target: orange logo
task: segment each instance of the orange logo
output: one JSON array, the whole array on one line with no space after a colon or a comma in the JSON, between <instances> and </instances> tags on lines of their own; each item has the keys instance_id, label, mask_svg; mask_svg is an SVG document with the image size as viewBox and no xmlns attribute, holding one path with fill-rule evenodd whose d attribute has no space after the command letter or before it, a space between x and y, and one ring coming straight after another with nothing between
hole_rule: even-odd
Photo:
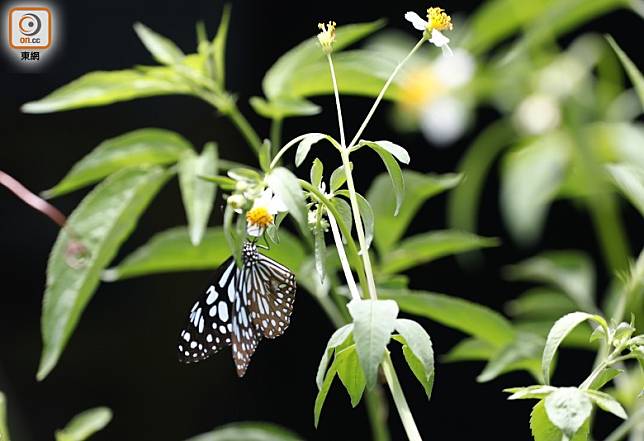
<instances>
[{"instance_id":1,"label":"orange logo","mask_svg":"<svg viewBox=\"0 0 644 441\"><path fill-rule=\"evenodd\" d=\"M51 44L51 32L52 34L51 11L45 7L14 7L9 12L9 43L12 49L47 49Z\"/></svg>"}]
</instances>

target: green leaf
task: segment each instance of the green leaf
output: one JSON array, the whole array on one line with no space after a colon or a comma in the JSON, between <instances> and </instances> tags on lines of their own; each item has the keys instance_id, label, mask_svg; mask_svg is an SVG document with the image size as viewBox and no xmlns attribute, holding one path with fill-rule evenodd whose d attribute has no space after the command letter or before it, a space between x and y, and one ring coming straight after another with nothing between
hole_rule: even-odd
<instances>
[{"instance_id":1,"label":"green leaf","mask_svg":"<svg viewBox=\"0 0 644 441\"><path fill-rule=\"evenodd\" d=\"M607 325L602 317L582 312L573 312L562 317L554 323L548 335L542 358L542 371L545 384L550 384L551 367L552 361L559 346L569 333L580 324L587 320L591 320L599 324L606 329Z\"/></svg>"},{"instance_id":2,"label":"green leaf","mask_svg":"<svg viewBox=\"0 0 644 441\"><path fill-rule=\"evenodd\" d=\"M337 372L337 366L336 364L337 360L334 360L330 367L326 373L324 380L317 394L314 406L314 424L317 429L323 405L330 388L333 380Z\"/></svg>"},{"instance_id":3,"label":"green leaf","mask_svg":"<svg viewBox=\"0 0 644 441\"><path fill-rule=\"evenodd\" d=\"M335 206L341 217L341 218L336 220L339 222L343 222L347 227L351 231L353 223L352 210L348 202L340 198L331 198L331 203Z\"/></svg>"},{"instance_id":4,"label":"green leaf","mask_svg":"<svg viewBox=\"0 0 644 441\"><path fill-rule=\"evenodd\" d=\"M99 283L101 272L113 258L121 245L134 229L139 217L170 175L160 167L145 168L137 167L122 170L112 175L89 193L69 217L67 227L62 229L51 251L47 271L47 281L41 321L42 328L43 350L37 377L41 381L54 368L82 313ZM77 265L70 265L70 260L78 251L79 245L86 249L84 260Z\"/></svg>"},{"instance_id":5,"label":"green leaf","mask_svg":"<svg viewBox=\"0 0 644 441\"><path fill-rule=\"evenodd\" d=\"M512 395L508 397L508 400L527 399L537 399L541 400L551 393L558 389L552 386L546 385L533 385L533 386L514 388L505 389L504 392L512 393Z\"/></svg>"},{"instance_id":6,"label":"green leaf","mask_svg":"<svg viewBox=\"0 0 644 441\"><path fill-rule=\"evenodd\" d=\"M372 141L360 140L360 142L351 150L354 151L364 146L368 146L377 151L381 149L386 151L396 158L400 162L408 165L410 161L410 157L407 151L402 147L396 144L386 140Z\"/></svg>"},{"instance_id":7,"label":"green leaf","mask_svg":"<svg viewBox=\"0 0 644 441\"><path fill-rule=\"evenodd\" d=\"M544 225L548 209L552 201L556 196L565 178L571 153L573 149L570 137L563 133L555 133L539 137L537 140L510 153L505 156L501 173L501 207L504 219L514 239L524 245L533 243L540 235Z\"/></svg>"},{"instance_id":8,"label":"green leaf","mask_svg":"<svg viewBox=\"0 0 644 441\"><path fill-rule=\"evenodd\" d=\"M559 388L547 396L544 400L545 411L548 418L556 427L562 431L565 436L562 440L571 439L581 428L586 421L590 416L592 409L592 404L585 393L574 387L568 387L564 388Z\"/></svg>"},{"instance_id":9,"label":"green leaf","mask_svg":"<svg viewBox=\"0 0 644 441\"><path fill-rule=\"evenodd\" d=\"M333 193L338 191L343 186L347 179L344 165L337 168L332 172L330 180L330 191ZM353 171L353 164L354 163L350 162L350 167Z\"/></svg>"},{"instance_id":10,"label":"green leaf","mask_svg":"<svg viewBox=\"0 0 644 441\"><path fill-rule=\"evenodd\" d=\"M45 191L43 195L48 198L62 195L96 182L121 169L129 166L167 164L177 162L186 151L191 151L191 145L186 139L174 132L165 129L147 128L133 131L104 141L82 159L74 165L67 175L57 184L49 190Z\"/></svg>"},{"instance_id":11,"label":"green leaf","mask_svg":"<svg viewBox=\"0 0 644 441\"><path fill-rule=\"evenodd\" d=\"M295 220L299 224L300 228L303 233L308 231L308 222L304 196L296 176L286 168L282 167L277 167L266 176L266 181L268 185L273 191L284 203L288 209L289 213Z\"/></svg>"},{"instance_id":12,"label":"green leaf","mask_svg":"<svg viewBox=\"0 0 644 441\"><path fill-rule=\"evenodd\" d=\"M319 114L322 110L321 107L312 102L302 98L274 98L268 101L260 97L251 97L249 101L256 113L266 118L280 120L285 118L301 116L310 116Z\"/></svg>"},{"instance_id":13,"label":"green leaf","mask_svg":"<svg viewBox=\"0 0 644 441\"><path fill-rule=\"evenodd\" d=\"M179 184L188 222L188 227L192 244L196 246L200 243L206 230L216 193L216 184L198 178L202 175L214 175L217 171L218 152L214 143L208 143L200 156L190 150L184 153L178 165Z\"/></svg>"},{"instance_id":14,"label":"green leaf","mask_svg":"<svg viewBox=\"0 0 644 441\"><path fill-rule=\"evenodd\" d=\"M177 45L169 39L152 30L148 27L141 23L138 22L134 24L134 29L142 43L159 63L171 65L179 62L183 59L185 55Z\"/></svg>"},{"instance_id":15,"label":"green leaf","mask_svg":"<svg viewBox=\"0 0 644 441\"><path fill-rule=\"evenodd\" d=\"M644 215L644 169L630 164L615 164L606 166L617 187L638 210L643 217Z\"/></svg>"},{"instance_id":16,"label":"green leaf","mask_svg":"<svg viewBox=\"0 0 644 441\"><path fill-rule=\"evenodd\" d=\"M448 353L442 356L442 361L447 362L468 361L487 360L491 359L494 354L498 352L498 347L480 339L472 338L466 338L453 347Z\"/></svg>"},{"instance_id":17,"label":"green leaf","mask_svg":"<svg viewBox=\"0 0 644 441\"><path fill-rule=\"evenodd\" d=\"M395 248L383 256L379 270L386 274L391 274L401 272L413 267L427 263L442 257L480 248L498 246L498 241L493 238L486 238L470 233L451 230L442 230L423 233L405 239Z\"/></svg>"},{"instance_id":18,"label":"green leaf","mask_svg":"<svg viewBox=\"0 0 644 441\"><path fill-rule=\"evenodd\" d=\"M398 307L395 301L387 300L352 300L347 306L354 322L353 335L361 365L366 377L367 385L370 389L376 385L378 368L383 359L387 345L395 326L398 312Z\"/></svg>"},{"instance_id":19,"label":"green leaf","mask_svg":"<svg viewBox=\"0 0 644 441\"><path fill-rule=\"evenodd\" d=\"M351 323L338 328L332 335L328 341L324 352L318 367L316 378L316 382L318 389L321 389L330 358L334 349L343 344L349 337L353 331L353 324Z\"/></svg>"},{"instance_id":20,"label":"green leaf","mask_svg":"<svg viewBox=\"0 0 644 441\"><path fill-rule=\"evenodd\" d=\"M639 97L642 107L644 107L644 77L640 71L634 63L619 46L611 36L607 34L606 38L613 49L618 56Z\"/></svg>"},{"instance_id":21,"label":"green leaf","mask_svg":"<svg viewBox=\"0 0 644 441\"><path fill-rule=\"evenodd\" d=\"M4 441L10 441L10 438L7 424L6 409L6 398L4 394L0 390L0 439Z\"/></svg>"},{"instance_id":22,"label":"green leaf","mask_svg":"<svg viewBox=\"0 0 644 441\"><path fill-rule=\"evenodd\" d=\"M414 374L424 388L427 398L430 400L433 386L435 372L434 363L434 354L431 340L429 335L421 325L414 321L407 319L397 319L395 323L395 329L404 339L403 353L408 364Z\"/></svg>"},{"instance_id":23,"label":"green leaf","mask_svg":"<svg viewBox=\"0 0 644 441\"><path fill-rule=\"evenodd\" d=\"M221 88L225 88L225 58L227 37L229 28L230 18L230 5L226 4L223 9L222 16L215 36L212 43L212 48L215 67L216 79Z\"/></svg>"},{"instance_id":24,"label":"green leaf","mask_svg":"<svg viewBox=\"0 0 644 441\"><path fill-rule=\"evenodd\" d=\"M590 327L577 327L570 332L566 338L561 344L562 347L590 350L596 351L598 346L597 343L589 340L591 336L591 331ZM513 323L516 330L519 331L533 333L542 336L545 340L556 318L551 319L539 320L532 320L518 321Z\"/></svg>"},{"instance_id":25,"label":"green leaf","mask_svg":"<svg viewBox=\"0 0 644 441\"><path fill-rule=\"evenodd\" d=\"M628 417L624 409L618 401L610 395L606 393L595 390L585 390L584 392L592 402L605 411L613 414L622 419L627 419Z\"/></svg>"},{"instance_id":26,"label":"green leaf","mask_svg":"<svg viewBox=\"0 0 644 441\"><path fill-rule=\"evenodd\" d=\"M311 148L313 144L317 143L321 140L326 138L326 135L321 133L308 133L299 143L296 151L295 160L295 164L297 168L303 163Z\"/></svg>"},{"instance_id":27,"label":"green leaf","mask_svg":"<svg viewBox=\"0 0 644 441\"><path fill-rule=\"evenodd\" d=\"M358 208L363 223L367 248L370 248L372 242L374 237L375 217L373 210L368 200L358 193L356 193L356 197ZM350 193L346 190L340 190L335 192L348 198Z\"/></svg>"},{"instance_id":28,"label":"green leaf","mask_svg":"<svg viewBox=\"0 0 644 441\"><path fill-rule=\"evenodd\" d=\"M293 48L280 57L267 72L262 83L264 94L270 98L281 96L293 96L288 90L289 83L296 77L301 75L301 71L304 66L324 58L324 54L319 46L316 38L309 38ZM337 52L345 47L362 39L384 26L384 21L373 21L375 22L341 26L336 29L336 38L333 51Z\"/></svg>"},{"instance_id":29,"label":"green leaf","mask_svg":"<svg viewBox=\"0 0 644 441\"><path fill-rule=\"evenodd\" d=\"M459 330L489 343L498 348L502 347L513 341L515 337L515 332L510 322L501 315L487 307L459 298L423 291L415 291L403 289L379 289L380 298L387 298L395 300L402 311L412 314L427 317L444 325Z\"/></svg>"},{"instance_id":30,"label":"green leaf","mask_svg":"<svg viewBox=\"0 0 644 441\"><path fill-rule=\"evenodd\" d=\"M599 390L604 387L607 383L620 374L625 371L609 367L602 370L599 375L595 378L589 387L590 390Z\"/></svg>"},{"instance_id":31,"label":"green leaf","mask_svg":"<svg viewBox=\"0 0 644 441\"><path fill-rule=\"evenodd\" d=\"M531 414L530 425L532 432L535 441L563 441L562 433L549 419L544 406L544 399L534 406ZM586 420L578 432L569 441L587 441L589 434L590 419L586 419Z\"/></svg>"},{"instance_id":32,"label":"green leaf","mask_svg":"<svg viewBox=\"0 0 644 441\"><path fill-rule=\"evenodd\" d=\"M260 168L267 174L270 170L271 154L272 148L270 140L265 139L262 144L259 150L259 160Z\"/></svg>"},{"instance_id":33,"label":"green leaf","mask_svg":"<svg viewBox=\"0 0 644 441\"><path fill-rule=\"evenodd\" d=\"M359 360L355 345L353 345L336 353L337 371L338 376L343 384L349 395L351 400L352 407L356 407L359 403L363 394L366 384L365 376L361 366Z\"/></svg>"},{"instance_id":34,"label":"green leaf","mask_svg":"<svg viewBox=\"0 0 644 441\"><path fill-rule=\"evenodd\" d=\"M523 333L518 333L515 340L504 347L496 354L492 357L481 373L477 377L477 382L487 382L496 378L500 375L508 371L510 367L519 363L531 372L539 373L540 361L540 356L544 347L544 341L542 337L533 334Z\"/></svg>"},{"instance_id":35,"label":"green leaf","mask_svg":"<svg viewBox=\"0 0 644 441\"><path fill-rule=\"evenodd\" d=\"M536 287L528 290L519 296L518 298L507 303L505 308L509 315L526 319L555 319L576 309L575 303L569 297L557 290L543 287Z\"/></svg>"},{"instance_id":36,"label":"green leaf","mask_svg":"<svg viewBox=\"0 0 644 441\"><path fill-rule=\"evenodd\" d=\"M594 299L595 274L591 261L587 255L578 251L555 251L553 252L546 252L515 265L508 267L507 272L508 277L512 280L541 282L546 283L560 290L566 294L581 308L585 310L595 310Z\"/></svg>"},{"instance_id":37,"label":"green leaf","mask_svg":"<svg viewBox=\"0 0 644 441\"><path fill-rule=\"evenodd\" d=\"M238 422L222 426L212 431L193 437L185 441L304 441L298 435L276 424L260 422Z\"/></svg>"},{"instance_id":38,"label":"green leaf","mask_svg":"<svg viewBox=\"0 0 644 441\"><path fill-rule=\"evenodd\" d=\"M394 191L387 175L383 174L378 176L374 181L367 194L367 199L372 207L376 220L374 241L381 255L385 255L394 244L402 237L418 210L425 201L433 196L456 186L461 180L461 176L453 174L438 175L424 174L408 170L403 172L406 189L405 197L397 216L393 216L396 205Z\"/></svg>"},{"instance_id":39,"label":"green leaf","mask_svg":"<svg viewBox=\"0 0 644 441\"><path fill-rule=\"evenodd\" d=\"M400 167L393 154L381 145L374 142L362 141L360 143L369 147L376 151L385 165L392 182L396 203L394 212L394 216L397 216L400 210L405 194L405 183L404 176ZM399 151L399 155L403 155ZM406 160L409 160L408 155Z\"/></svg>"},{"instance_id":40,"label":"green leaf","mask_svg":"<svg viewBox=\"0 0 644 441\"><path fill-rule=\"evenodd\" d=\"M65 428L56 432L56 441L83 441L87 439L95 433L103 429L112 419L112 411L106 407L99 407L87 410L77 415L69 422Z\"/></svg>"},{"instance_id":41,"label":"green leaf","mask_svg":"<svg viewBox=\"0 0 644 441\"><path fill-rule=\"evenodd\" d=\"M310 173L310 177L311 183L315 188L320 188L322 180L323 172L323 165L321 161L317 158L315 158L311 167Z\"/></svg>"},{"instance_id":42,"label":"green leaf","mask_svg":"<svg viewBox=\"0 0 644 441\"><path fill-rule=\"evenodd\" d=\"M145 97L161 95L178 94L191 94L192 92L188 84L177 75L170 67L151 67L141 70L97 71L86 74L68 84L63 86L41 99L24 104L20 109L26 113L44 113L88 107L98 106Z\"/></svg>"},{"instance_id":43,"label":"green leaf","mask_svg":"<svg viewBox=\"0 0 644 441\"><path fill-rule=\"evenodd\" d=\"M314 237L314 250L315 264L320 280L325 280L326 274L326 269L327 249L325 239L325 234L324 227L322 224L322 211L319 207L316 213L316 223L313 231Z\"/></svg>"},{"instance_id":44,"label":"green leaf","mask_svg":"<svg viewBox=\"0 0 644 441\"><path fill-rule=\"evenodd\" d=\"M145 244L129 255L115 267L105 271L102 276L103 281L115 281L140 276L161 273L215 269L225 261L230 255L222 227L209 228L205 233L202 242L197 246L192 246L186 226L181 226L164 231L154 236ZM262 250L262 253L290 268L298 275L301 262L305 259L306 254L297 238L283 230L280 234L280 243L272 245L270 250Z\"/></svg>"}]
</instances>

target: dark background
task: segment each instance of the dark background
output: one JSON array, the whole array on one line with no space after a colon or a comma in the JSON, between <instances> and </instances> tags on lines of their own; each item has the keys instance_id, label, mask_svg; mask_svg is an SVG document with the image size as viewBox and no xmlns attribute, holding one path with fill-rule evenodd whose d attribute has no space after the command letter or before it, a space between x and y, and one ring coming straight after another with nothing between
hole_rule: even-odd
<instances>
[{"instance_id":1,"label":"dark background","mask_svg":"<svg viewBox=\"0 0 644 441\"><path fill-rule=\"evenodd\" d=\"M243 381L237 378L228 352L195 366L178 365L174 343L190 306L209 278L208 272L161 275L102 285L86 310L56 369L40 384L34 379L40 351L39 319L47 256L58 231L54 225L0 188L0 389L8 395L10 427L16 441L47 440L78 411L104 404L115 410L114 420L95 440L138 439L181 440L233 421L262 420L286 425L307 439L368 439L369 429L363 405L352 411L346 393L335 383L325 405L319 430L313 429L314 378L319 358L333 329L313 298L301 291L290 330L280 340L262 343ZM162 127L177 131L200 147L208 140L218 141L223 158L254 162L235 129L203 102L189 97L158 97L85 110L42 115L21 114L18 107L89 71L116 69L153 62L130 26L139 20L173 39L187 52L195 51L194 22L204 18L212 34L221 14L221 1L139 1L113 0L104 2L54 2L64 19L64 46L54 63L39 75L15 72L5 63L0 79L0 167L38 192L53 185L76 161L103 140L140 127ZM268 126L248 112L247 97L260 94L260 79L277 56L316 31L316 22L332 18L340 24L386 17L392 27L411 30L401 16L407 10L423 11L425 2L355 2L330 0L322 2L234 2L227 58L229 88L239 94L241 106L266 137ZM508 402L502 388L533 383L526 373L513 373L482 385L475 382L482 363L438 364L434 394L429 404L401 359L397 359L399 374L420 430L429 439L529 439L529 402ZM485 189L480 227L482 234L501 237L505 245L487 252L483 266L465 273L451 257L411 272L411 286L461 296L499 309L525 287L502 280L501 267L545 249L581 248L593 254L598 268L603 268L588 215L566 203L555 203L542 241L533 249L519 250L510 242L500 220L496 199L497 185L493 177ZM481 109L478 124L468 138L448 149L435 149L420 137L392 134L382 111L368 128L371 139L396 137L414 156L413 167L421 171L452 172L473 133L497 117L493 110ZM145 213L135 234L126 242L117 261L160 230L186 223L176 181L171 181ZM582 30L610 33L637 62L636 31L641 31L641 20L630 12L619 11L585 25ZM554 379L557 384L576 384L587 375L593 354L566 351ZM312 131L336 131L334 111L316 117L286 121L285 138ZM412 229L416 231L445 227L444 195L424 206ZM462 336L433 322L420 320L432 336L437 354L446 353ZM362 98L343 101L349 133L356 129L371 102ZM634 254L643 242L640 218L630 207L623 206ZM68 214L84 196L86 189L55 200L58 207ZM362 192L377 168L364 162L356 168ZM394 408L389 418L394 440L405 438ZM448 11L473 11L473 2L443 2ZM617 422L610 417L598 419L598 433L605 434ZM330 96L315 101L332 110ZM604 287L608 278L601 269L599 284ZM221 211L214 212L213 223L221 222Z\"/></svg>"}]
</instances>

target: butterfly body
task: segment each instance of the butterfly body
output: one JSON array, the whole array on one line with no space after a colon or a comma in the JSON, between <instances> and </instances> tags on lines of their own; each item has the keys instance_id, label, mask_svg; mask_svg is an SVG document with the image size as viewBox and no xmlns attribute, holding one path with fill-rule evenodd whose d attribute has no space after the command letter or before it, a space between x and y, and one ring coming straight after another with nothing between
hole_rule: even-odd
<instances>
[{"instance_id":1,"label":"butterfly body","mask_svg":"<svg viewBox=\"0 0 644 441\"><path fill-rule=\"evenodd\" d=\"M255 243L247 242L243 247L241 255L243 265L239 268L232 257L219 267L215 273L214 281L195 303L191 309L188 322L179 336L178 350L179 360L185 363L192 363L204 360L227 346L232 346L233 359L239 376L243 376L262 337L274 338L283 334L290 322L296 289L295 277L293 273L282 265L258 252Z\"/></svg>"}]
</instances>

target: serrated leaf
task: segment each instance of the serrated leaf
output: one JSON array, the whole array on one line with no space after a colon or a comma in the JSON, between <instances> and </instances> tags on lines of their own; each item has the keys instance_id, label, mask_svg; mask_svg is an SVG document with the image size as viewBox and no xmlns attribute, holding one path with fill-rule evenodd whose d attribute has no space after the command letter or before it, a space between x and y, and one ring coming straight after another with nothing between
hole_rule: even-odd
<instances>
[{"instance_id":1,"label":"serrated leaf","mask_svg":"<svg viewBox=\"0 0 644 441\"><path fill-rule=\"evenodd\" d=\"M353 336L360 362L365 374L368 389L374 387L376 383L378 368L383 359L388 342L394 329L398 312L398 307L395 301L387 300L352 300L347 306L354 322Z\"/></svg>"},{"instance_id":2,"label":"serrated leaf","mask_svg":"<svg viewBox=\"0 0 644 441\"><path fill-rule=\"evenodd\" d=\"M617 187L626 197L640 213L644 217L644 169L631 164L613 164L605 166Z\"/></svg>"},{"instance_id":3,"label":"serrated leaf","mask_svg":"<svg viewBox=\"0 0 644 441\"><path fill-rule=\"evenodd\" d=\"M337 371L336 360L334 360L325 375L324 380L317 394L314 406L314 424L317 429L323 405Z\"/></svg>"},{"instance_id":4,"label":"serrated leaf","mask_svg":"<svg viewBox=\"0 0 644 441\"><path fill-rule=\"evenodd\" d=\"M456 186L461 180L461 176L453 174L438 175L424 174L409 170L403 171L406 190L404 200L396 217L394 214L396 203L394 191L387 175L382 173L374 180L367 194L367 198L373 210L376 219L374 241L381 255L386 255L392 246L398 242L405 232L418 210L426 200L440 193Z\"/></svg>"},{"instance_id":5,"label":"serrated leaf","mask_svg":"<svg viewBox=\"0 0 644 441\"><path fill-rule=\"evenodd\" d=\"M370 147L379 155L385 166L390 177L394 192L396 204L395 202L394 216L397 216L399 212L403 202L405 194L405 182L403 173L397 161L389 151L375 142L361 141L365 145Z\"/></svg>"},{"instance_id":6,"label":"serrated leaf","mask_svg":"<svg viewBox=\"0 0 644 441\"><path fill-rule=\"evenodd\" d=\"M365 376L359 361L358 355L354 344L336 353L337 369L337 374L348 393L350 397L352 407L356 407L359 403L363 394L366 384Z\"/></svg>"},{"instance_id":7,"label":"serrated leaf","mask_svg":"<svg viewBox=\"0 0 644 441\"><path fill-rule=\"evenodd\" d=\"M198 178L202 175L213 175L217 173L218 154L214 143L208 143L201 154L197 155L191 150L185 152L178 164L178 172L180 188L187 219L190 237L193 245L199 245L206 230L208 222L214 203L216 192L216 184Z\"/></svg>"},{"instance_id":8,"label":"serrated leaf","mask_svg":"<svg viewBox=\"0 0 644 441\"><path fill-rule=\"evenodd\" d=\"M515 340L507 345L492 357L481 373L477 377L477 382L485 382L490 381L507 371L508 367L520 362L524 365L528 364L532 366L532 370L538 374L540 363L540 356L544 347L544 341L542 337L532 334L522 333L518 333Z\"/></svg>"},{"instance_id":9,"label":"serrated leaf","mask_svg":"<svg viewBox=\"0 0 644 441\"><path fill-rule=\"evenodd\" d=\"M500 314L484 306L463 299L435 293L402 289L387 289L381 288L378 295L382 298L387 298L395 300L401 310L408 313L426 317L452 328L459 330L489 343L498 348L505 346L514 340L515 332L511 323Z\"/></svg>"},{"instance_id":10,"label":"serrated leaf","mask_svg":"<svg viewBox=\"0 0 644 441\"><path fill-rule=\"evenodd\" d=\"M482 248L497 246L499 240L492 238L486 238L470 233L450 230L434 231L419 234L405 239L395 248L383 256L379 270L386 274L391 274L401 272L413 267L424 264L445 256Z\"/></svg>"},{"instance_id":11,"label":"serrated leaf","mask_svg":"<svg viewBox=\"0 0 644 441\"><path fill-rule=\"evenodd\" d=\"M541 400L551 393L558 389L552 386L546 385L531 385L533 386L504 389L504 392L512 393L512 395L508 397L508 400L527 399L537 399Z\"/></svg>"},{"instance_id":12,"label":"serrated leaf","mask_svg":"<svg viewBox=\"0 0 644 441\"><path fill-rule=\"evenodd\" d=\"M414 321L407 319L397 319L395 323L395 329L403 338L406 344L403 347L403 353L408 364L414 374L424 388L427 398L430 399L433 385L435 372L434 363L434 354L431 339L429 335L421 325Z\"/></svg>"},{"instance_id":13,"label":"serrated leaf","mask_svg":"<svg viewBox=\"0 0 644 441\"><path fill-rule=\"evenodd\" d=\"M310 172L310 177L311 183L315 188L319 188L321 184L323 175L323 165L321 161L317 158L315 158L312 164Z\"/></svg>"},{"instance_id":14,"label":"serrated leaf","mask_svg":"<svg viewBox=\"0 0 644 441\"><path fill-rule=\"evenodd\" d=\"M206 433L193 437L185 441L304 441L299 436L283 427L271 423L259 422L238 422L225 425Z\"/></svg>"},{"instance_id":15,"label":"serrated leaf","mask_svg":"<svg viewBox=\"0 0 644 441\"><path fill-rule=\"evenodd\" d=\"M67 424L65 428L56 432L56 441L83 441L87 439L95 433L103 429L112 420L112 411L106 407L99 407L84 411L76 416Z\"/></svg>"},{"instance_id":16,"label":"serrated leaf","mask_svg":"<svg viewBox=\"0 0 644 441\"><path fill-rule=\"evenodd\" d=\"M304 195L299 184L297 177L287 169L282 167L277 167L270 172L266 177L266 181L268 185L273 191L284 203L288 209L289 214L294 218L303 233L308 231L308 221L306 212Z\"/></svg>"},{"instance_id":17,"label":"serrated leaf","mask_svg":"<svg viewBox=\"0 0 644 441\"><path fill-rule=\"evenodd\" d=\"M163 129L153 128L135 130L101 142L98 146L73 166L73 167L61 181L42 195L48 198L62 195L96 182L121 169L130 166L171 164L178 161L186 151L191 151L191 145L187 140L175 132Z\"/></svg>"},{"instance_id":18,"label":"serrated leaf","mask_svg":"<svg viewBox=\"0 0 644 441\"><path fill-rule=\"evenodd\" d=\"M531 414L530 425L534 441L563 441L562 432L549 420L545 410L544 401L542 400L534 406ZM577 433L569 441L587 441L589 434L589 419L587 419Z\"/></svg>"},{"instance_id":19,"label":"serrated leaf","mask_svg":"<svg viewBox=\"0 0 644 441\"><path fill-rule=\"evenodd\" d=\"M623 419L627 419L628 417L624 409L621 405L615 398L608 394L600 391L594 390L587 390L583 392L589 397L592 402L605 411L613 414L618 417Z\"/></svg>"},{"instance_id":20,"label":"serrated leaf","mask_svg":"<svg viewBox=\"0 0 644 441\"><path fill-rule=\"evenodd\" d=\"M154 31L142 23L138 22L134 24L134 29L142 43L159 63L171 65L180 62L184 57L184 53L179 49L177 45L169 39Z\"/></svg>"},{"instance_id":21,"label":"serrated leaf","mask_svg":"<svg viewBox=\"0 0 644 441\"><path fill-rule=\"evenodd\" d=\"M121 245L133 230L139 217L170 175L160 167L145 168L137 167L122 170L112 175L89 193L69 217L67 227L62 229L51 251L47 271L47 284L43 301L42 326L43 350L37 377L41 381L53 369L76 326L85 307L92 297L100 279L100 274L113 258ZM70 251L78 247L78 240L87 251L82 254L87 257L78 266L69 264Z\"/></svg>"},{"instance_id":22,"label":"serrated leaf","mask_svg":"<svg viewBox=\"0 0 644 441\"><path fill-rule=\"evenodd\" d=\"M6 398L4 394L0 390L0 439L4 441L10 441L9 431L7 425L6 402Z\"/></svg>"},{"instance_id":23,"label":"serrated leaf","mask_svg":"<svg viewBox=\"0 0 644 441\"><path fill-rule=\"evenodd\" d=\"M590 320L594 321L606 328L604 319L599 316L581 312L573 312L562 317L554 323L548 335L542 358L542 371L545 384L549 384L550 380L550 374L552 361L558 348L561 343L572 330L585 321Z\"/></svg>"},{"instance_id":24,"label":"serrated leaf","mask_svg":"<svg viewBox=\"0 0 644 441\"><path fill-rule=\"evenodd\" d=\"M324 352L318 367L316 378L316 383L319 389L321 389L323 381L330 357L334 349L343 344L349 337L353 331L353 324L351 323L338 328L332 335L328 341Z\"/></svg>"},{"instance_id":25,"label":"serrated leaf","mask_svg":"<svg viewBox=\"0 0 644 441\"><path fill-rule=\"evenodd\" d=\"M295 164L297 168L303 163L311 149L312 145L326 138L326 135L321 133L308 133L299 143L296 151L295 158Z\"/></svg>"},{"instance_id":26,"label":"serrated leaf","mask_svg":"<svg viewBox=\"0 0 644 441\"><path fill-rule=\"evenodd\" d=\"M249 101L256 113L266 118L278 120L291 117L304 116L310 116L318 114L322 111L321 107L312 102L302 98L274 98L268 101L260 97L251 97Z\"/></svg>"},{"instance_id":27,"label":"serrated leaf","mask_svg":"<svg viewBox=\"0 0 644 441\"><path fill-rule=\"evenodd\" d=\"M559 388L547 396L544 400L545 411L548 418L557 428L561 430L566 437L570 439L580 430L582 426L588 419L592 411L592 405L585 393L574 387L567 387L565 388Z\"/></svg>"},{"instance_id":28,"label":"serrated leaf","mask_svg":"<svg viewBox=\"0 0 644 441\"><path fill-rule=\"evenodd\" d=\"M152 96L175 94L192 94L190 86L169 67L162 66L160 67L149 67L144 70L137 70L97 71L86 74L54 91L41 99L24 104L20 109L26 113L44 113L105 105L117 102Z\"/></svg>"}]
</instances>

